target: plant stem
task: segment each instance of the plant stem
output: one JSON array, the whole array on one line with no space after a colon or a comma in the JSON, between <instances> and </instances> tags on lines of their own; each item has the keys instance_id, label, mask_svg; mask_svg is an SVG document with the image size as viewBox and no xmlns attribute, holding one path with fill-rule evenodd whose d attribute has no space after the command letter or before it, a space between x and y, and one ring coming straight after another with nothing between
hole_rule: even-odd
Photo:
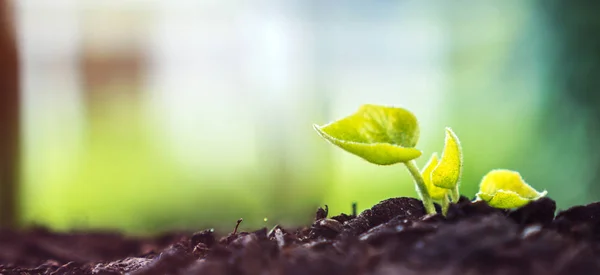
<instances>
[{"instance_id":1,"label":"plant stem","mask_svg":"<svg viewBox=\"0 0 600 275\"><path fill-rule=\"evenodd\" d=\"M412 176L415 182L417 189L416 187L417 192L421 199L425 208L426 212L429 214L436 213L436 211L432 200L429 195L423 178L419 170L416 165L415 159L404 163L408 169Z\"/></svg>"},{"instance_id":2,"label":"plant stem","mask_svg":"<svg viewBox=\"0 0 600 275\"><path fill-rule=\"evenodd\" d=\"M447 212L448 212L449 204L450 203L447 195L445 195L442 200L441 203L442 211L442 215L446 216Z\"/></svg>"},{"instance_id":3,"label":"plant stem","mask_svg":"<svg viewBox=\"0 0 600 275\"><path fill-rule=\"evenodd\" d=\"M455 203L458 202L458 201L460 197L459 193L459 189L458 184L457 184L454 189L450 190L450 196L451 202Z\"/></svg>"}]
</instances>

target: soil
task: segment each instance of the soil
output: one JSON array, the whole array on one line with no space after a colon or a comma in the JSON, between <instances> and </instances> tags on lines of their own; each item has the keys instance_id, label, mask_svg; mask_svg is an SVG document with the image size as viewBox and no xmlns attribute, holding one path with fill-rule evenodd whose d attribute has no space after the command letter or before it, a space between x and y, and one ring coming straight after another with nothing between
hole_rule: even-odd
<instances>
[{"instance_id":1,"label":"soil","mask_svg":"<svg viewBox=\"0 0 600 275\"><path fill-rule=\"evenodd\" d=\"M356 216L344 214L328 218L326 209L318 208L314 223L303 228L264 228L251 232L233 232L226 235L219 235L211 230L205 230L194 233L173 233L153 238L130 238L117 234L99 232L55 233L39 228L24 232L0 231L0 274L129 274L133 275L160 274L339 274L349 275L368 274L511 274L600 274L600 203L578 206L559 212L555 217L556 203L548 198L543 198L519 209L510 211L491 208L483 202L472 202L463 197L458 203L450 206L446 217L439 215L426 215L421 202L411 198L394 198L383 201Z\"/></svg>"}]
</instances>

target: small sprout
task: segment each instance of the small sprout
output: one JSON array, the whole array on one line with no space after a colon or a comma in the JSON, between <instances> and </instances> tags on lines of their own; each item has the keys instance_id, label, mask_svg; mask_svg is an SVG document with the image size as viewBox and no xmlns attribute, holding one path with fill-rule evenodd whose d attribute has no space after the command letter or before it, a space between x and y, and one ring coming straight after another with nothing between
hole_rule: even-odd
<instances>
[{"instance_id":1,"label":"small sprout","mask_svg":"<svg viewBox=\"0 0 600 275\"><path fill-rule=\"evenodd\" d=\"M418 158L422 152L414 148L419 138L419 127L415 116L407 110L400 108L379 106L367 104L360 107L358 111L352 115L323 126L314 125L314 129L324 138L333 144L372 163L380 165L390 165L409 161Z\"/></svg>"},{"instance_id":2,"label":"small sprout","mask_svg":"<svg viewBox=\"0 0 600 275\"><path fill-rule=\"evenodd\" d=\"M451 128L446 128L445 146L440 160L436 167L431 171L431 180L432 184L438 187L451 190L450 193L452 201L456 202L459 197L458 187L462 172L463 161L462 158L462 149L458 138Z\"/></svg>"},{"instance_id":3,"label":"small sprout","mask_svg":"<svg viewBox=\"0 0 600 275\"><path fill-rule=\"evenodd\" d=\"M450 128L446 128L445 144L441 159L438 159L436 152L433 154L421 173L427 187L430 197L435 201L441 204L443 215L447 212L449 205L448 194L453 202L457 202L459 198L459 184L462 172L462 149L458 137Z\"/></svg>"},{"instance_id":4,"label":"small sprout","mask_svg":"<svg viewBox=\"0 0 600 275\"><path fill-rule=\"evenodd\" d=\"M477 194L477 197L482 200L487 202L491 207L506 209L521 207L546 195L548 191L539 192L526 183L518 172L504 169L497 169L491 171L484 176L480 184L480 190Z\"/></svg>"},{"instance_id":5,"label":"small sprout","mask_svg":"<svg viewBox=\"0 0 600 275\"><path fill-rule=\"evenodd\" d=\"M438 164L438 158L437 153L433 153L431 157L421 172L422 176L426 185L429 196L435 201L442 201L446 196L447 198L448 189L438 187L433 184L431 180L432 171Z\"/></svg>"},{"instance_id":6,"label":"small sprout","mask_svg":"<svg viewBox=\"0 0 600 275\"><path fill-rule=\"evenodd\" d=\"M421 172L423 178L429 195L433 200L441 204L442 208L442 212L445 216L449 205L448 196L448 189L435 186L432 182L431 178L432 172L439 162L438 158L437 153L433 153L429 160Z\"/></svg>"}]
</instances>

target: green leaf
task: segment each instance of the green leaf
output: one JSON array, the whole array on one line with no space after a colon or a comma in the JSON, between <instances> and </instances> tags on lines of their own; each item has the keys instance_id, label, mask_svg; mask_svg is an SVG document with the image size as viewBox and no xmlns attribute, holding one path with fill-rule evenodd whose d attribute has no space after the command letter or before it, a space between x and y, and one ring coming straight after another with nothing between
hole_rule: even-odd
<instances>
[{"instance_id":1,"label":"green leaf","mask_svg":"<svg viewBox=\"0 0 600 275\"><path fill-rule=\"evenodd\" d=\"M417 158L421 155L421 151L414 148L419 138L419 127L415 116L410 112L402 108L382 106L367 104L360 107L357 112L349 116L323 126L314 125L315 130L324 138L333 144L374 164L383 165L389 165L397 163L404 162Z\"/></svg>"},{"instance_id":2,"label":"green leaf","mask_svg":"<svg viewBox=\"0 0 600 275\"><path fill-rule=\"evenodd\" d=\"M545 196L548 191L539 192L526 183L518 172L504 169L497 169L491 171L485 175L480 184L480 190L477 194L477 197L485 201L492 207L508 209L509 208L517 208L525 205L530 202Z\"/></svg>"},{"instance_id":3,"label":"green leaf","mask_svg":"<svg viewBox=\"0 0 600 275\"><path fill-rule=\"evenodd\" d=\"M445 146L440 161L431 173L431 182L438 187L448 189L454 189L460 180L462 172L462 166L463 162L462 157L462 149L458 138L450 128L446 128Z\"/></svg>"},{"instance_id":4,"label":"green leaf","mask_svg":"<svg viewBox=\"0 0 600 275\"><path fill-rule=\"evenodd\" d=\"M447 196L448 189L438 187L432 184L431 179L431 173L438 163L438 158L437 153L433 153L431 157L423 169L421 173L425 183L429 195L433 200L438 201L442 201L445 196Z\"/></svg>"}]
</instances>

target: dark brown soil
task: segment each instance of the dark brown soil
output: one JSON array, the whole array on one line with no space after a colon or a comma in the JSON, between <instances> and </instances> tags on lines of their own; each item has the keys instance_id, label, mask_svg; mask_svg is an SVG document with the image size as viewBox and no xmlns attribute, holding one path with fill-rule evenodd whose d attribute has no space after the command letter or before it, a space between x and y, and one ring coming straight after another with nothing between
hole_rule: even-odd
<instances>
[{"instance_id":1,"label":"dark brown soil","mask_svg":"<svg viewBox=\"0 0 600 275\"><path fill-rule=\"evenodd\" d=\"M39 229L18 233L7 231L0 232L0 274L223 274L379 274L513 274L600 274L600 203L574 207L554 215L556 209L555 202L548 198L541 199L517 210L505 211L492 208L481 202L472 203L465 198L450 207L447 217L439 215L425 215L421 202L411 198L393 198L381 202L357 216L343 214L328 219L326 209L318 209L313 224L304 228L292 229L277 227L269 230L265 228L252 232L235 232L220 237L210 229L191 234L171 234L151 239L127 238L117 234L97 233L80 233L58 234Z\"/></svg>"}]
</instances>

